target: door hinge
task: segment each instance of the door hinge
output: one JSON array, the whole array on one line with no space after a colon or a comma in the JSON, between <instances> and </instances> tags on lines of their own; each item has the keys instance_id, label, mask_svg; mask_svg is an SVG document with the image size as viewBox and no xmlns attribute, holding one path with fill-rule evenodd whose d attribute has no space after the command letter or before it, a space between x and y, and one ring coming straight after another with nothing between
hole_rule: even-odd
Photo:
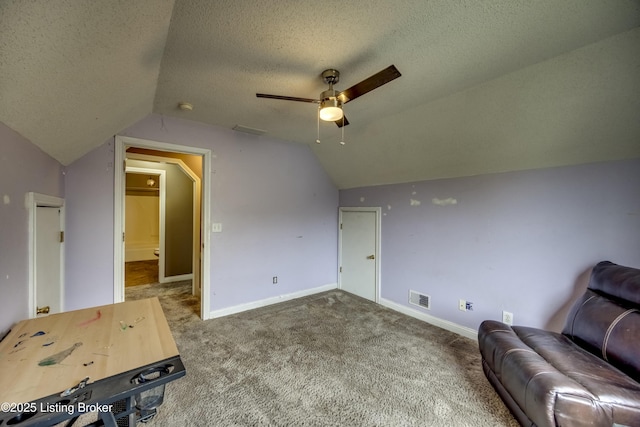
<instances>
[{"instance_id":1,"label":"door hinge","mask_svg":"<svg viewBox=\"0 0 640 427\"><path fill-rule=\"evenodd\" d=\"M127 173L126 172L126 160L123 160L123 172Z\"/></svg>"},{"instance_id":2,"label":"door hinge","mask_svg":"<svg viewBox=\"0 0 640 427\"><path fill-rule=\"evenodd\" d=\"M342 273L342 266L339 267L339 272Z\"/></svg>"},{"instance_id":3,"label":"door hinge","mask_svg":"<svg viewBox=\"0 0 640 427\"><path fill-rule=\"evenodd\" d=\"M343 229L343 225L341 222L340 227L341 231Z\"/></svg>"},{"instance_id":4,"label":"door hinge","mask_svg":"<svg viewBox=\"0 0 640 427\"><path fill-rule=\"evenodd\" d=\"M123 232L122 235L122 241L125 242L125 232Z\"/></svg>"},{"instance_id":5,"label":"door hinge","mask_svg":"<svg viewBox=\"0 0 640 427\"><path fill-rule=\"evenodd\" d=\"M60 243L63 243L64 241L64 231L60 231L60 235L59 239Z\"/></svg>"}]
</instances>

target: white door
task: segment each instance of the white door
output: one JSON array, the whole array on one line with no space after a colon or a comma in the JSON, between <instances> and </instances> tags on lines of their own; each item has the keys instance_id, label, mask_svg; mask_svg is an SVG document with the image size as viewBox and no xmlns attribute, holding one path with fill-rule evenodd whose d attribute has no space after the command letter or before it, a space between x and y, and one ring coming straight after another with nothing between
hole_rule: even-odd
<instances>
[{"instance_id":1,"label":"white door","mask_svg":"<svg viewBox=\"0 0 640 427\"><path fill-rule=\"evenodd\" d=\"M36 312L32 316L59 313L62 309L61 256L61 231L60 208L56 207L49 207L40 206L36 207L35 222L35 274Z\"/></svg>"},{"instance_id":2,"label":"white door","mask_svg":"<svg viewBox=\"0 0 640 427\"><path fill-rule=\"evenodd\" d=\"M340 288L346 291L370 300L376 302L378 294L379 237L379 208L372 208L368 210L347 210L347 208L341 208L340 248L341 252L339 273Z\"/></svg>"}]
</instances>

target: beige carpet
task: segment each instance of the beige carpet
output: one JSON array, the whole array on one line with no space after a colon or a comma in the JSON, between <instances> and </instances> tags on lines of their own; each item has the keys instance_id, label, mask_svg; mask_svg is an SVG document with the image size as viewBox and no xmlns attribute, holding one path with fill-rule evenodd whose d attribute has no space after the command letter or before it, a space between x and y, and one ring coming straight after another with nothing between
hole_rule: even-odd
<instances>
[{"instance_id":1,"label":"beige carpet","mask_svg":"<svg viewBox=\"0 0 640 427\"><path fill-rule=\"evenodd\" d=\"M190 281L179 284L144 285L126 289L128 299L146 298L160 292L160 298L187 371L187 376L167 385L164 403L148 426L507 426L519 426L484 377L476 342L388 309L347 293L335 290L271 306L203 322L198 318L199 302L190 295Z\"/></svg>"}]
</instances>

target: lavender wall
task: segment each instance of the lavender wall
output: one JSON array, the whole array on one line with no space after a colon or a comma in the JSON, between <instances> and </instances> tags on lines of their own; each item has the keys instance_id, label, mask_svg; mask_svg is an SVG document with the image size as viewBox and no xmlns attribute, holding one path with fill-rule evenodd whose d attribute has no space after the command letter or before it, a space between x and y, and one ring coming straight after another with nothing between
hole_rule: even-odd
<instances>
[{"instance_id":1,"label":"lavender wall","mask_svg":"<svg viewBox=\"0 0 640 427\"><path fill-rule=\"evenodd\" d=\"M63 168L61 164L46 154L28 140L24 138L2 123L0 123L0 292L0 336L16 322L29 316L28 309L28 214L24 198L29 191L64 198Z\"/></svg>"},{"instance_id":2,"label":"lavender wall","mask_svg":"<svg viewBox=\"0 0 640 427\"><path fill-rule=\"evenodd\" d=\"M65 266L66 273L65 292L65 310L71 310L113 303L113 256L114 184L114 142L110 140L67 167L65 184L66 194L66 237Z\"/></svg>"},{"instance_id":3,"label":"lavender wall","mask_svg":"<svg viewBox=\"0 0 640 427\"><path fill-rule=\"evenodd\" d=\"M212 217L209 221L223 223L223 233L211 233L211 309L216 310L284 294L336 283L338 191L307 146L288 143L263 136L259 137L179 119L151 115L124 131L120 135L213 150L211 195ZM67 247L68 288L67 303L69 308L97 303L107 303L112 300L113 278L113 171L109 169L114 159L111 145L106 144L70 166L67 181L69 207L73 201L74 216L67 221L74 231L73 244ZM278 276L278 285L272 285L272 276ZM94 294L88 299L83 295L88 292Z\"/></svg>"},{"instance_id":4,"label":"lavender wall","mask_svg":"<svg viewBox=\"0 0 640 427\"><path fill-rule=\"evenodd\" d=\"M340 191L340 206L381 206L383 211L381 237L381 297L412 308L407 302L409 289L431 295L432 308L427 314L475 329L483 319L501 319L502 309L514 313L514 323L557 330L562 327L569 305L586 286L589 268L598 261L605 260L640 268L640 160L634 160L471 177L352 189ZM473 312L458 311L459 298L474 302Z\"/></svg>"}]
</instances>

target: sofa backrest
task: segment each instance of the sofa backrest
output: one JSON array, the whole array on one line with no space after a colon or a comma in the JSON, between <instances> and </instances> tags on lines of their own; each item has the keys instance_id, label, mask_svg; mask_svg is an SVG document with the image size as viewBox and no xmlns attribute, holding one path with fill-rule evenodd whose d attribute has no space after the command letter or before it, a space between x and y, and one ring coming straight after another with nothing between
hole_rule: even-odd
<instances>
[{"instance_id":1,"label":"sofa backrest","mask_svg":"<svg viewBox=\"0 0 640 427\"><path fill-rule=\"evenodd\" d=\"M586 350L598 356L624 372L635 380L640 382L640 269L621 266L604 260L593 268L587 290L574 304L568 316L562 333Z\"/></svg>"}]
</instances>

